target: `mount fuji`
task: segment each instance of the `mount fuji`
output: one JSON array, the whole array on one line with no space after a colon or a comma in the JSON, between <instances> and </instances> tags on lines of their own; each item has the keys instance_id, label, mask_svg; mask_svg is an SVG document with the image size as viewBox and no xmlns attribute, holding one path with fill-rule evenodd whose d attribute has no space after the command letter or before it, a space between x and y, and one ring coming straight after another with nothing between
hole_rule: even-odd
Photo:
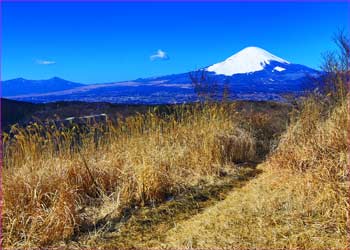
<instances>
[{"instance_id":1,"label":"mount fuji","mask_svg":"<svg viewBox=\"0 0 350 250\"><path fill-rule=\"evenodd\" d=\"M254 72L264 70L266 66L270 64L270 62L274 62L279 63L283 66L290 64L289 62L270 53L264 50L257 47L248 47L235 54L224 61L215 64L207 68L207 71L212 72L223 75L230 76L237 74L242 74ZM286 69L284 67L277 66L273 69L280 72Z\"/></svg>"},{"instance_id":2,"label":"mount fuji","mask_svg":"<svg viewBox=\"0 0 350 250\"><path fill-rule=\"evenodd\" d=\"M293 92L294 93L303 91L314 86L312 83L314 79L321 76L322 72L316 70L303 65L291 63L286 60L276 56L263 49L256 47L247 47L223 61L201 69L201 71L205 71L208 79L213 82L223 85L224 83L229 85L231 93L237 98L250 99L280 99L280 94ZM179 84L189 81L189 73L186 73L152 78L153 81L161 81L170 84ZM147 81L151 79L139 79L139 81Z\"/></svg>"},{"instance_id":3,"label":"mount fuji","mask_svg":"<svg viewBox=\"0 0 350 250\"><path fill-rule=\"evenodd\" d=\"M248 47L222 61L200 69L200 72L205 72L207 79L216 84L220 89L224 86L228 86L231 99L266 100L284 101L282 95L291 93L300 94L306 89L312 88L314 79L320 77L323 73L303 65L292 63L286 60L276 56L263 49L256 47ZM101 101L116 103L139 104L152 104L179 103L196 101L197 97L192 84L189 71L185 73L146 78L141 78L131 81L87 85L75 84L64 84L62 89L58 89L53 80L62 81L62 79L57 78L39 81L43 84L48 81L44 92L29 88L30 92L24 92L23 86L27 83L32 83L32 81L21 78L19 85L22 89L20 94L12 89L16 89L16 79L3 82L3 93L7 93L5 97L11 99L36 102L69 101L75 100L92 102ZM55 86L51 91L50 86Z\"/></svg>"}]
</instances>

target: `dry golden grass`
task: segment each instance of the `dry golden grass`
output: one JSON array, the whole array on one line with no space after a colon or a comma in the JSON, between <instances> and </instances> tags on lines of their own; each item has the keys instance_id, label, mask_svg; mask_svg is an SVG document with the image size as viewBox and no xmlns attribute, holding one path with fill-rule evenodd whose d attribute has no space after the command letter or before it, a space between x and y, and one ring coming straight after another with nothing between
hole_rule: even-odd
<instances>
[{"instance_id":1,"label":"dry golden grass","mask_svg":"<svg viewBox=\"0 0 350 250\"><path fill-rule=\"evenodd\" d=\"M218 248L255 248L276 249L280 248L289 249L346 249L347 245L346 216L346 205L344 199L335 198L334 190L328 185L323 186L312 184L313 179L309 176L301 177L287 171L266 171L266 167L262 167L264 173L241 189L232 193L223 201L189 220L179 224L173 229L169 230L164 244L169 247Z\"/></svg>"},{"instance_id":2,"label":"dry golden grass","mask_svg":"<svg viewBox=\"0 0 350 250\"><path fill-rule=\"evenodd\" d=\"M134 248L138 249L151 248L159 248L163 244L165 233L179 222L185 220L190 219L195 215L201 212L204 208L212 206L219 201L225 199L226 195L234 189L241 187L258 175L260 171L255 169L254 166L249 167L236 168L227 167L225 174L221 176L209 176L205 178L197 185L189 188L168 200L156 206L148 206L135 210L129 218L123 222L117 221L115 224L107 222L113 221L113 218L107 221L103 230L97 231L93 237L90 235L83 235L78 239L77 243L72 243L69 247L79 246L80 247L107 249L115 249Z\"/></svg>"},{"instance_id":3,"label":"dry golden grass","mask_svg":"<svg viewBox=\"0 0 350 250\"><path fill-rule=\"evenodd\" d=\"M323 105L315 99L310 98L306 100L298 117L292 123L284 135L277 149L270 157L265 164L259 167L264 173L241 189L233 192L223 201L189 220L179 224L167 233L165 245L173 247L221 247L310 249L349 249L349 223L349 171L347 158L348 152L347 130L349 122L348 104L343 100L332 108Z\"/></svg>"},{"instance_id":4,"label":"dry golden grass","mask_svg":"<svg viewBox=\"0 0 350 250\"><path fill-rule=\"evenodd\" d=\"M275 114L270 116L263 112L236 113L236 105L227 103L177 107L169 115L161 114L156 110L121 120L116 124L91 124L86 127L33 124L26 128L13 127L12 134L4 136L3 197L4 201L3 220L3 243L5 247L36 247L73 246L70 241L80 235L90 233L85 239L98 248L103 229L92 230L96 224L122 215L128 209L162 203L169 196L187 192L192 187L199 187L205 178L217 178L233 162L241 162L257 160L267 152L285 126L286 120ZM149 220L157 221L153 229L159 237L158 241L142 242L141 246L186 247L293 248L312 249L344 249L348 247L347 236L349 232L348 222L349 171L347 167L347 125L349 121L346 103L342 101L331 108L312 98L305 101L300 113L292 121L277 148L259 168L263 173L246 185L229 193L225 200L210 204L203 212L189 209L190 204L176 202L176 209L172 212L176 218L180 218L175 227L168 225L166 215L158 214ZM125 232L136 237L143 226L137 225L137 219ZM137 245L131 238L117 244L122 246ZM178 207L193 211L179 214ZM114 242L103 242L108 246L113 246ZM147 216L156 213L151 209Z\"/></svg>"},{"instance_id":5,"label":"dry golden grass","mask_svg":"<svg viewBox=\"0 0 350 250\"><path fill-rule=\"evenodd\" d=\"M218 175L222 166L233 160L244 160L255 156L255 142L251 133L239 127L233 106L210 104L204 106L180 107L170 115L160 117L156 111L127 118L117 124L92 124L85 128L85 134L79 137L77 130L82 134L82 128L75 126L69 129L55 124L45 125L35 123L27 128L12 127L12 135L4 135L3 197L4 202L3 217L3 243L5 247L27 247L48 246L63 244L86 227L93 225L97 221L111 214L118 215L125 208L144 205L162 201L170 194L175 194L196 183L204 176Z\"/></svg>"}]
</instances>

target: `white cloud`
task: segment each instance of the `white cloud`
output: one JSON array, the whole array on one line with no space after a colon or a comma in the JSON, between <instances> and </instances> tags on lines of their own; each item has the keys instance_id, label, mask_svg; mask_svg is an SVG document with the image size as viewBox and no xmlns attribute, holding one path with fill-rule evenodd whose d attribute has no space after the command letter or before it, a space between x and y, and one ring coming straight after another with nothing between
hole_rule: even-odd
<instances>
[{"instance_id":1,"label":"white cloud","mask_svg":"<svg viewBox=\"0 0 350 250\"><path fill-rule=\"evenodd\" d=\"M57 63L55 61L45 60L36 60L36 63L42 65L52 65Z\"/></svg>"},{"instance_id":2,"label":"white cloud","mask_svg":"<svg viewBox=\"0 0 350 250\"><path fill-rule=\"evenodd\" d=\"M160 49L158 49L157 53L154 54L150 56L150 60L153 61L158 59L161 60L168 60L169 58L166 52Z\"/></svg>"}]
</instances>

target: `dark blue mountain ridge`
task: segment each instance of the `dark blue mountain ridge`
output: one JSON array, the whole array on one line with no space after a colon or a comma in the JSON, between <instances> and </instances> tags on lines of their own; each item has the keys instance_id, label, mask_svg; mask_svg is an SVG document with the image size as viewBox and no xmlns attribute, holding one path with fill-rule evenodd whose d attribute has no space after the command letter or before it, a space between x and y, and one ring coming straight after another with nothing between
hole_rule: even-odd
<instances>
[{"instance_id":1,"label":"dark blue mountain ridge","mask_svg":"<svg viewBox=\"0 0 350 250\"><path fill-rule=\"evenodd\" d=\"M62 79L58 77L54 77L44 80L29 80L22 78L18 78L6 81L2 81L2 96L13 96L31 94L39 94L65 90L71 89L84 86L84 84L69 81Z\"/></svg>"}]
</instances>

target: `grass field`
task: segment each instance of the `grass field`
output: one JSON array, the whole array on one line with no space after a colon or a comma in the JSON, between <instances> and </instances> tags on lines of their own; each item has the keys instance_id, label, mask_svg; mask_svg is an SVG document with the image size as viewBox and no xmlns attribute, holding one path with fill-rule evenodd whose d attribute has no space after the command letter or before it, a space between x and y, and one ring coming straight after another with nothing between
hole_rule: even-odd
<instances>
[{"instance_id":1,"label":"grass field","mask_svg":"<svg viewBox=\"0 0 350 250\"><path fill-rule=\"evenodd\" d=\"M129 117L114 124L93 123L83 128L73 125L69 128L55 124L43 124L35 123L25 128L13 127L10 135L4 134L4 163L3 174L4 208L3 218L4 228L4 246L47 246L70 239L77 234L106 216L118 216L126 209L160 203L168 197L182 192L192 186L196 186L203 178L218 176L230 163L257 160L257 142L249 121L242 122L244 118L236 111L234 104L208 104L206 105L180 106L170 114L159 114L154 110L147 113ZM263 123L267 121L257 116L255 123Z\"/></svg>"},{"instance_id":2,"label":"grass field","mask_svg":"<svg viewBox=\"0 0 350 250\"><path fill-rule=\"evenodd\" d=\"M65 125L54 123L34 123L25 128L13 126L10 134L4 134L3 201L3 246L10 248L66 246L70 248L145 247L205 248L214 247L331 249L344 249L348 247L349 173L347 166L347 145L348 103L345 99L329 106L316 98L308 98L296 110L285 104L261 103L210 103L178 106L169 112L160 112L156 107L146 113L129 116L116 122Z\"/></svg>"}]
</instances>

